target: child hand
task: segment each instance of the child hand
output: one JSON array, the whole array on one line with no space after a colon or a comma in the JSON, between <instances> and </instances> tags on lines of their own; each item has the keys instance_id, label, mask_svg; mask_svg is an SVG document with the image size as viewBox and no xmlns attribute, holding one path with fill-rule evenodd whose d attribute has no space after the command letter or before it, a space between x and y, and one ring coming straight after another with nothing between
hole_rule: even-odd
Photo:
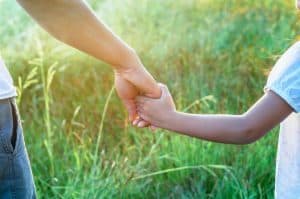
<instances>
[{"instance_id":1,"label":"child hand","mask_svg":"<svg viewBox=\"0 0 300 199\"><path fill-rule=\"evenodd\" d=\"M171 95L166 85L160 84L159 85L161 89L162 93L162 94L160 98L159 99L155 99L142 96L140 96L136 97L136 99L138 115L144 120L151 123L153 125L158 127L165 128L167 124L172 118L172 117L176 111L176 108Z\"/></svg>"}]
</instances>

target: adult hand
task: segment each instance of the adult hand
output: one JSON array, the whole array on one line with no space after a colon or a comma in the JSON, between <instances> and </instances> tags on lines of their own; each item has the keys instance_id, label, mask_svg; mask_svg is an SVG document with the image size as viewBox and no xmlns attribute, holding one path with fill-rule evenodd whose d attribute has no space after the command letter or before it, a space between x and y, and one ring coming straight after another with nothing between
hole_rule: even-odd
<instances>
[{"instance_id":1,"label":"adult hand","mask_svg":"<svg viewBox=\"0 0 300 199\"><path fill-rule=\"evenodd\" d=\"M154 79L151 75L142 65L138 67L134 67L124 70L115 70L115 85L117 93L119 97L125 106L128 112L129 116L129 120L139 127L145 127L151 125L147 122L138 117L135 99L138 95L143 95L152 98L159 98L161 95L161 91L159 87Z\"/></svg>"},{"instance_id":2,"label":"adult hand","mask_svg":"<svg viewBox=\"0 0 300 199\"><path fill-rule=\"evenodd\" d=\"M160 96L160 91L153 78L144 68L139 58L133 49L120 38L102 22L90 8L84 0L64 1L34 0L17 0L27 12L46 30L53 36L59 40L71 46L111 65L116 71L116 86L118 94L129 112L130 119L133 120L137 114L134 102L135 96L140 92L150 97L159 98Z\"/></svg>"}]
</instances>

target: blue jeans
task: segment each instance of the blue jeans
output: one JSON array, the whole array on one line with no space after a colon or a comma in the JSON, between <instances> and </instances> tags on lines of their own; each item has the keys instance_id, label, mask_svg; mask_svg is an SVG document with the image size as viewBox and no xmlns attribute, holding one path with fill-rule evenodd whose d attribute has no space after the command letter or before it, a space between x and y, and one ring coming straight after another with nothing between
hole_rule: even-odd
<instances>
[{"instance_id":1,"label":"blue jeans","mask_svg":"<svg viewBox=\"0 0 300 199\"><path fill-rule=\"evenodd\" d=\"M0 199L32 199L36 198L35 187L30 164L27 153L24 141L23 132L17 108L14 98L10 98L12 99L0 100Z\"/></svg>"}]
</instances>

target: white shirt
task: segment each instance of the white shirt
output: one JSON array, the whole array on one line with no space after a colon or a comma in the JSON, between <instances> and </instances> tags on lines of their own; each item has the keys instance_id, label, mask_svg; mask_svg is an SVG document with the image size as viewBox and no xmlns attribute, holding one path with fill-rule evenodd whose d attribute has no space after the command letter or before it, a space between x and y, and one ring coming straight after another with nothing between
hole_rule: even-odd
<instances>
[{"instance_id":1,"label":"white shirt","mask_svg":"<svg viewBox=\"0 0 300 199\"><path fill-rule=\"evenodd\" d=\"M275 199L300 199L300 114L293 113L281 124L277 155L276 181L275 186Z\"/></svg>"},{"instance_id":2,"label":"white shirt","mask_svg":"<svg viewBox=\"0 0 300 199\"><path fill-rule=\"evenodd\" d=\"M297 42L284 53L278 61L271 72L266 85L265 89L273 91L283 99L294 109L294 113L288 116L281 124L277 153L275 187L275 199L300 199L300 113L299 115L300 109L300 42Z\"/></svg>"},{"instance_id":3,"label":"white shirt","mask_svg":"<svg viewBox=\"0 0 300 199\"><path fill-rule=\"evenodd\" d=\"M18 94L16 94L16 90L13 84L13 82L11 76L8 71L3 61L0 56L0 99L6 99L12 97L14 97Z\"/></svg>"}]
</instances>

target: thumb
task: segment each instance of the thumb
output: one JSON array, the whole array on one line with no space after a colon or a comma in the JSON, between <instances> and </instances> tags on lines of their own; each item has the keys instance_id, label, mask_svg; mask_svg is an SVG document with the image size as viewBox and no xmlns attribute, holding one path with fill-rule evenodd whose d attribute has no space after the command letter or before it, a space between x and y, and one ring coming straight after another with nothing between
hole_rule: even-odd
<instances>
[{"instance_id":1,"label":"thumb","mask_svg":"<svg viewBox=\"0 0 300 199\"><path fill-rule=\"evenodd\" d=\"M162 92L161 98L164 98L170 96L170 93L168 88L165 84L159 83L158 84Z\"/></svg>"},{"instance_id":2,"label":"thumb","mask_svg":"<svg viewBox=\"0 0 300 199\"><path fill-rule=\"evenodd\" d=\"M124 78L137 88L143 95L152 98L159 98L161 95L160 89L155 80L149 72L143 67L139 67L139 68L130 73L127 73L123 74Z\"/></svg>"}]
</instances>

